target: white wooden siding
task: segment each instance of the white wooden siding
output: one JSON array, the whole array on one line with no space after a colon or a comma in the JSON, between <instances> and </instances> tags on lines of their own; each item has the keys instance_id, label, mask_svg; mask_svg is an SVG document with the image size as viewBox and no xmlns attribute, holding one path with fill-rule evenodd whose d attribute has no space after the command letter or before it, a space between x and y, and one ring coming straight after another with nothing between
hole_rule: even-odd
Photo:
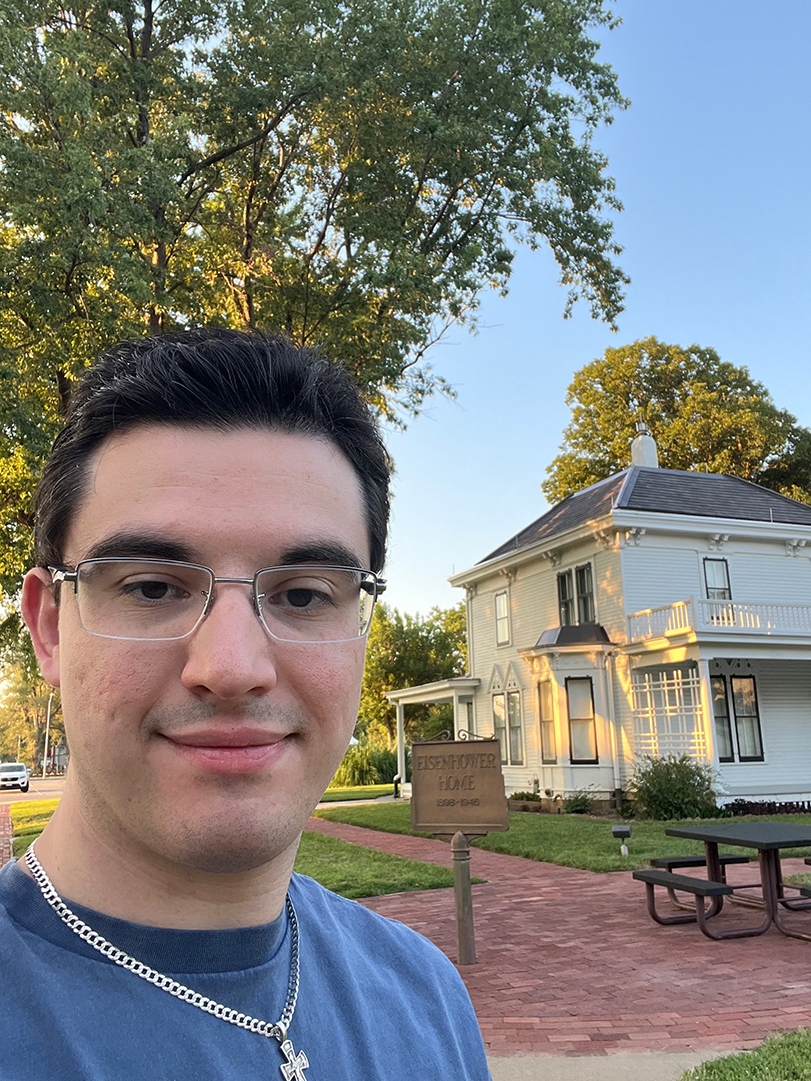
<instances>
[{"instance_id":1,"label":"white wooden siding","mask_svg":"<svg viewBox=\"0 0 811 1081\"><path fill-rule=\"evenodd\" d=\"M752 763L724 763L718 768L722 783L731 797L739 794L772 795L778 799L786 797L788 793L811 795L811 665L807 661L741 661L742 667L723 671L729 675L754 675L756 683L764 754L764 761Z\"/></svg>"}]
</instances>

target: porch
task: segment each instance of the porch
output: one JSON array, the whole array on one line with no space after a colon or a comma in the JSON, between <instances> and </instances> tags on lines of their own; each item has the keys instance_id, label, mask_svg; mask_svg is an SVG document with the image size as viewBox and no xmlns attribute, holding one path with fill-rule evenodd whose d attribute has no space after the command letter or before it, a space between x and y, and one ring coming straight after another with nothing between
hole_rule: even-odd
<instances>
[{"instance_id":1,"label":"porch","mask_svg":"<svg viewBox=\"0 0 811 1081\"><path fill-rule=\"evenodd\" d=\"M470 676L456 677L427 684L394 690L385 694L386 699L396 706L397 726L396 744L397 766L402 785L405 785L406 771L406 752L404 726L406 704L430 704L453 703L453 735L457 739L459 732L472 730L473 696L480 686L481 680ZM406 788L404 795L409 794Z\"/></svg>"}]
</instances>

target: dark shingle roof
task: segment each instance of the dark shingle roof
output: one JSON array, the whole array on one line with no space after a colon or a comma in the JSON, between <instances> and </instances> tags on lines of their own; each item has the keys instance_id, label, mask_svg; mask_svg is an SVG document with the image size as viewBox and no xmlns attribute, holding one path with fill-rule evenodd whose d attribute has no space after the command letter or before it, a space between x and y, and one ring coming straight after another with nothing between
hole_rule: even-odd
<instances>
[{"instance_id":1,"label":"dark shingle roof","mask_svg":"<svg viewBox=\"0 0 811 1081\"><path fill-rule=\"evenodd\" d=\"M811 506L796 501L736 476L662 469L632 468L629 483L615 504L617 508L733 519L811 525Z\"/></svg>"},{"instance_id":2,"label":"dark shingle roof","mask_svg":"<svg viewBox=\"0 0 811 1081\"><path fill-rule=\"evenodd\" d=\"M631 467L564 500L485 557L481 563L515 552L604 516L614 509L802 525L811 525L811 507L735 476L642 467Z\"/></svg>"},{"instance_id":3,"label":"dark shingle roof","mask_svg":"<svg viewBox=\"0 0 811 1081\"><path fill-rule=\"evenodd\" d=\"M627 475L627 471L611 477L567 498L488 555L479 562L484 562L523 548L576 527L590 520L605 516L612 509L616 497Z\"/></svg>"}]
</instances>

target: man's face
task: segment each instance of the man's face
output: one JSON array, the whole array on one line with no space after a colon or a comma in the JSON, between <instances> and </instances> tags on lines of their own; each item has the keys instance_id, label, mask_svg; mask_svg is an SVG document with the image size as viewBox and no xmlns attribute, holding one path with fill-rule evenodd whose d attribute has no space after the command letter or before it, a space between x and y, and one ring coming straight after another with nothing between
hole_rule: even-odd
<instances>
[{"instance_id":1,"label":"man's face","mask_svg":"<svg viewBox=\"0 0 811 1081\"><path fill-rule=\"evenodd\" d=\"M203 871L245 871L269 861L292 846L341 759L356 723L365 645L363 640L330 644L279 643L268 635L253 612L249 585L219 583L211 612L188 638L175 641L128 641L92 636L82 628L71 586L63 586L55 648L42 661L46 677L60 686L71 759L70 781L83 815L97 823L120 848ZM361 487L351 465L331 443L307 436L245 429L222 433L153 426L110 437L91 460L86 493L75 514L66 545L65 563L72 566L87 556L142 556L145 537L155 558L180 550L183 558L211 567L217 576L251 578L257 569L291 561L336 562L335 553L345 552L353 564L368 567L369 545ZM127 550L127 537L143 539L137 551Z\"/></svg>"}]
</instances>

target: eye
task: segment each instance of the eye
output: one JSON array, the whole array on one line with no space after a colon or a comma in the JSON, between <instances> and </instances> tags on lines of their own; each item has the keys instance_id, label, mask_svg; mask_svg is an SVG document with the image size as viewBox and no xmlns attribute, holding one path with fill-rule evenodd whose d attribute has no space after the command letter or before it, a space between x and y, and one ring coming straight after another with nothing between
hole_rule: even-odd
<instances>
[{"instance_id":1,"label":"eye","mask_svg":"<svg viewBox=\"0 0 811 1081\"><path fill-rule=\"evenodd\" d=\"M282 595L292 607L303 609L316 603L328 603L326 596L310 588L297 587L286 590Z\"/></svg>"},{"instance_id":2,"label":"eye","mask_svg":"<svg viewBox=\"0 0 811 1081\"><path fill-rule=\"evenodd\" d=\"M189 594L183 587L164 580L154 579L127 582L122 584L121 592L124 596L137 601L156 602L168 602L186 598Z\"/></svg>"}]
</instances>

